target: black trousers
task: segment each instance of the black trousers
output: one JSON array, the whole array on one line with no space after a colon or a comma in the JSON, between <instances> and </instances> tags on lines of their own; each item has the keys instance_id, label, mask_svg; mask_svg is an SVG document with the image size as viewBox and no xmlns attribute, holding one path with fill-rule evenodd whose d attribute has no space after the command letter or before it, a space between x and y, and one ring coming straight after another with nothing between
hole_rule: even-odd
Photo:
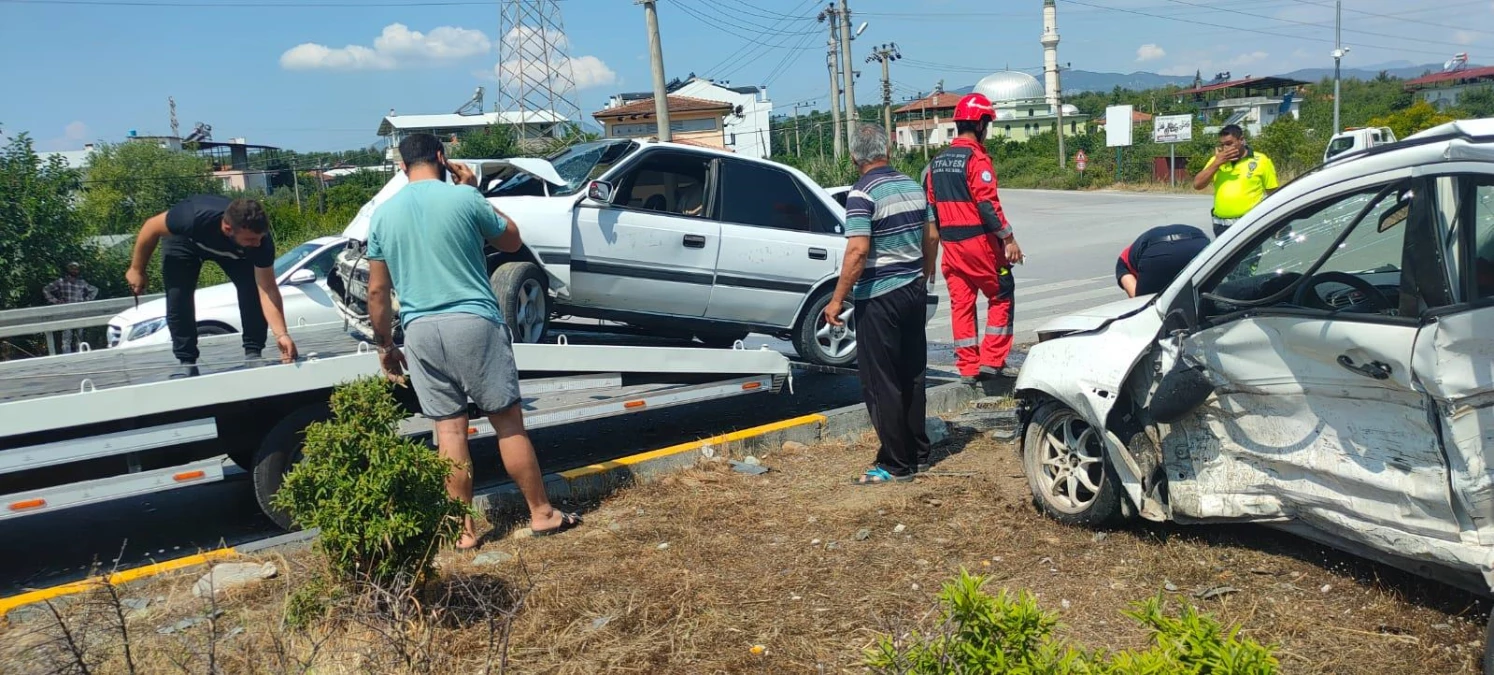
<instances>
[{"instance_id":1,"label":"black trousers","mask_svg":"<svg viewBox=\"0 0 1494 675\"><path fill-rule=\"evenodd\" d=\"M162 242L162 270L165 289L167 326L172 338L173 352L177 359L194 362L199 358L198 341L198 329L195 311L194 296L204 258L195 245L185 238L167 235ZM246 351L259 351L264 348L268 326L261 304L253 265L246 260L212 257L213 261L217 263L236 287L242 330L242 344Z\"/></svg>"},{"instance_id":2,"label":"black trousers","mask_svg":"<svg viewBox=\"0 0 1494 675\"><path fill-rule=\"evenodd\" d=\"M929 463L930 444L925 425L926 406L925 375L927 364L927 343L925 329L925 294L922 281L917 281L872 299L855 301L853 314L856 322L858 370L864 397L872 424L880 442L876 464L893 475L907 475L915 471L918 463Z\"/></svg>"}]
</instances>

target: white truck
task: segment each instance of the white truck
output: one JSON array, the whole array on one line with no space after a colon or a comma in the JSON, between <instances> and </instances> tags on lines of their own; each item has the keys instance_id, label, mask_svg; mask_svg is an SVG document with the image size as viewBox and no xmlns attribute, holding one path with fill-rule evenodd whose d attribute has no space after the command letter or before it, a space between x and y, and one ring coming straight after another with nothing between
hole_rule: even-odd
<instances>
[{"instance_id":1,"label":"white truck","mask_svg":"<svg viewBox=\"0 0 1494 675\"><path fill-rule=\"evenodd\" d=\"M1389 127L1350 127L1333 137L1325 150L1323 160L1325 164L1335 157L1349 153L1354 153L1378 146L1397 142L1396 136Z\"/></svg>"}]
</instances>

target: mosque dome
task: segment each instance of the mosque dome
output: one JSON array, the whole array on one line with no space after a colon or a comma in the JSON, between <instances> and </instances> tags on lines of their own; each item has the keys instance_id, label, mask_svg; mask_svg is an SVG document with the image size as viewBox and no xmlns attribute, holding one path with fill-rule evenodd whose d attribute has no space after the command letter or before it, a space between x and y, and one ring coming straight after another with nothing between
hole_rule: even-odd
<instances>
[{"instance_id":1,"label":"mosque dome","mask_svg":"<svg viewBox=\"0 0 1494 675\"><path fill-rule=\"evenodd\" d=\"M1075 105L1071 104L1063 104L1062 108L1065 115L1076 115L1080 114L1080 110Z\"/></svg>"},{"instance_id":2,"label":"mosque dome","mask_svg":"<svg viewBox=\"0 0 1494 675\"><path fill-rule=\"evenodd\" d=\"M987 97L992 103L997 105L1019 101L1045 98L1046 90L1037 78L1025 73L1014 71L1000 71L981 79L972 90Z\"/></svg>"}]
</instances>

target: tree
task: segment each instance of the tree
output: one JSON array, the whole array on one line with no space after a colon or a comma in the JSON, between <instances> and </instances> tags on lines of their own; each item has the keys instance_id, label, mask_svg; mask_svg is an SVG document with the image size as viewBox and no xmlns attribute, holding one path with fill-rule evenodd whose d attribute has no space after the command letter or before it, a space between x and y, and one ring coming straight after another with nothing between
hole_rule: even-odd
<instances>
[{"instance_id":1,"label":"tree","mask_svg":"<svg viewBox=\"0 0 1494 675\"><path fill-rule=\"evenodd\" d=\"M450 154L451 158L478 159L500 159L518 155L518 144L514 128L510 125L501 125L493 124L481 129L467 132L458 136L457 142L451 147Z\"/></svg>"},{"instance_id":2,"label":"tree","mask_svg":"<svg viewBox=\"0 0 1494 675\"><path fill-rule=\"evenodd\" d=\"M1459 97L1458 108L1474 118L1481 118L1494 116L1494 87L1484 86L1465 90Z\"/></svg>"},{"instance_id":3,"label":"tree","mask_svg":"<svg viewBox=\"0 0 1494 675\"><path fill-rule=\"evenodd\" d=\"M29 135L22 133L11 138L0 151L0 310L44 304L42 289L60 275L61 268L69 261L78 261L91 271L92 251L84 245L86 235L72 207L73 197L79 186L79 174L56 155L44 161L35 152Z\"/></svg>"},{"instance_id":4,"label":"tree","mask_svg":"<svg viewBox=\"0 0 1494 675\"><path fill-rule=\"evenodd\" d=\"M136 232L145 220L193 194L221 192L221 183L212 176L208 160L193 153L169 150L145 141L97 146L90 156L80 214L85 227L93 234L130 234Z\"/></svg>"},{"instance_id":5,"label":"tree","mask_svg":"<svg viewBox=\"0 0 1494 675\"><path fill-rule=\"evenodd\" d=\"M1423 100L1415 103L1405 109L1369 120L1369 127L1390 127L1398 139L1404 139L1417 132L1453 121L1463 115L1462 111L1449 111L1457 113L1457 118L1450 114L1439 112L1429 103Z\"/></svg>"}]
</instances>

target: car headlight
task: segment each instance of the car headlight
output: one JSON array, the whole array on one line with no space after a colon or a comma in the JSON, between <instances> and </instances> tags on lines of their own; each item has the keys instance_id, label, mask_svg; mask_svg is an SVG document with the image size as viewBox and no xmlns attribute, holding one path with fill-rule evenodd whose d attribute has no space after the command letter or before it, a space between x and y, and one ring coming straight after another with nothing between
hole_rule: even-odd
<instances>
[{"instance_id":1,"label":"car headlight","mask_svg":"<svg viewBox=\"0 0 1494 675\"><path fill-rule=\"evenodd\" d=\"M166 326L166 318L162 317L149 320L135 324L130 330L127 341L131 341L141 339L157 332Z\"/></svg>"}]
</instances>

